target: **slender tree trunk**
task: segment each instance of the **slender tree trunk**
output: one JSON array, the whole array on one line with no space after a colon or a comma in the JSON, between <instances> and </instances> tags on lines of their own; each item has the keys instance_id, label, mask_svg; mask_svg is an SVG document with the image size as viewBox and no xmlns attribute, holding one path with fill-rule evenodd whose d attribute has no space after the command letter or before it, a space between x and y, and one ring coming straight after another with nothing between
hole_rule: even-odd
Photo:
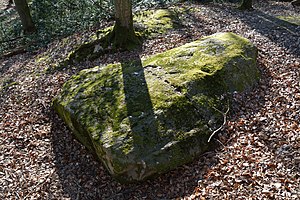
<instances>
[{"instance_id":1,"label":"slender tree trunk","mask_svg":"<svg viewBox=\"0 0 300 200\"><path fill-rule=\"evenodd\" d=\"M239 8L239 9L244 10L253 10L252 4L252 0L242 0L242 3L240 7Z\"/></svg>"},{"instance_id":2,"label":"slender tree trunk","mask_svg":"<svg viewBox=\"0 0 300 200\"><path fill-rule=\"evenodd\" d=\"M31 33L36 31L35 26L32 19L28 5L26 0L14 0L16 8L17 11L20 17L24 32L27 33Z\"/></svg>"},{"instance_id":3,"label":"slender tree trunk","mask_svg":"<svg viewBox=\"0 0 300 200\"><path fill-rule=\"evenodd\" d=\"M132 9L131 0L114 0L115 16L115 23L113 33L113 42L116 47L128 49L134 48L138 43L139 45L139 39L136 37L133 26L133 22Z\"/></svg>"}]
</instances>

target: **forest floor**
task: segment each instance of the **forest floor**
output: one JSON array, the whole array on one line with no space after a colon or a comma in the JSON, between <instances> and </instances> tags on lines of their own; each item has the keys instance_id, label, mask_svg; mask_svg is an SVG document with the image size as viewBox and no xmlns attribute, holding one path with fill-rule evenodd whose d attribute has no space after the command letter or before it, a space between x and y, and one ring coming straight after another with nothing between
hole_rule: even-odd
<instances>
[{"instance_id":1,"label":"forest floor","mask_svg":"<svg viewBox=\"0 0 300 200\"><path fill-rule=\"evenodd\" d=\"M261 1L252 12L241 12L231 4L208 4L186 3L179 5L191 8L192 12L182 21L184 26L180 29L171 31L164 35L144 41L142 50L138 52L141 57L155 54L217 32L231 31L249 39L258 47L259 53L258 62L262 75L259 85L251 92L234 94L234 106L226 123L226 128L217 135L221 147L214 151L205 153L192 163L179 167L172 171L141 183L123 185L115 181L84 147L73 138L70 131L54 112L51 106L51 101L58 93L63 83L72 75L85 68L98 65L115 62L121 58L129 59L133 52L122 52L104 55L92 62L83 62L79 65L50 72L46 69L62 60L73 47L93 34L86 32L75 34L65 39L54 41L46 47L33 53L24 53L0 60L0 199L300 199L300 31L300 27L285 23L274 17L281 15L299 16L299 10L294 9L289 3L273 1Z\"/></svg>"}]
</instances>

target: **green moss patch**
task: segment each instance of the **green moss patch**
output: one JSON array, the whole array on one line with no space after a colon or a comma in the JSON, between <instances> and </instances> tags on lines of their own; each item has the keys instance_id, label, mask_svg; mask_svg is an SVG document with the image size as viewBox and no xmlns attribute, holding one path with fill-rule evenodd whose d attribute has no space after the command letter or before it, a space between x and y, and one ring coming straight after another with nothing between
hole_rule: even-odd
<instances>
[{"instance_id":1,"label":"green moss patch","mask_svg":"<svg viewBox=\"0 0 300 200\"><path fill-rule=\"evenodd\" d=\"M134 21L136 29L145 37L154 36L158 34L163 34L167 32L169 30L176 28L178 25L178 18L174 10L163 9L160 9L156 10L151 10L143 11L139 12L134 15Z\"/></svg>"},{"instance_id":2,"label":"green moss patch","mask_svg":"<svg viewBox=\"0 0 300 200\"><path fill-rule=\"evenodd\" d=\"M300 26L300 16L278 16L278 18L287 22L295 25Z\"/></svg>"},{"instance_id":3,"label":"green moss patch","mask_svg":"<svg viewBox=\"0 0 300 200\"><path fill-rule=\"evenodd\" d=\"M139 12L134 15L134 24L136 32L137 38L138 39L152 37L156 36L158 34L163 34L170 30L175 28L179 26L179 21L177 16L175 10L170 9L159 9L157 10L148 10ZM95 35L91 36L91 41L85 43L78 46L74 51L70 52L66 59L60 65L65 65L71 63L86 60L92 60L98 57L102 54L104 54L108 52L112 52L116 50L111 46L108 35L110 34L114 27L109 27L102 30L98 30Z\"/></svg>"},{"instance_id":4,"label":"green moss patch","mask_svg":"<svg viewBox=\"0 0 300 200\"><path fill-rule=\"evenodd\" d=\"M259 72L256 66L257 49L247 40L231 33L219 33L165 52L146 58L84 70L65 83L61 93L54 101L54 108L79 140L101 159L109 172L120 181L140 181L152 175L162 173L188 162L209 149L211 145L208 141L209 135L223 123L222 113L230 106L224 96L235 91L243 91L252 87L259 78Z\"/></svg>"}]
</instances>

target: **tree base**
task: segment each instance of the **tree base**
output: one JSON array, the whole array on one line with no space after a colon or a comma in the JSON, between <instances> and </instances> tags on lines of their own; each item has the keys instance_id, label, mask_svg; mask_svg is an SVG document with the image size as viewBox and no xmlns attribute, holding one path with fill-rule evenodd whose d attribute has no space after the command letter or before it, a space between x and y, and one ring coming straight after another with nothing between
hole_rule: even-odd
<instances>
[{"instance_id":1,"label":"tree base","mask_svg":"<svg viewBox=\"0 0 300 200\"><path fill-rule=\"evenodd\" d=\"M71 53L69 54L68 58L64 61L63 65L65 65L86 60L93 60L104 54L113 52L120 51L132 50L138 48L141 44L142 43L140 37L138 36L133 32L128 32L120 30L118 30L115 25L115 27L108 32L104 31L103 33L101 30L100 34L105 34L105 35L89 43L86 43L80 46L75 50Z\"/></svg>"},{"instance_id":2,"label":"tree base","mask_svg":"<svg viewBox=\"0 0 300 200\"><path fill-rule=\"evenodd\" d=\"M114 49L125 50L132 50L140 46L141 45L141 41L140 40L133 30L128 30L122 27L115 25L112 31L107 36L106 40Z\"/></svg>"}]
</instances>

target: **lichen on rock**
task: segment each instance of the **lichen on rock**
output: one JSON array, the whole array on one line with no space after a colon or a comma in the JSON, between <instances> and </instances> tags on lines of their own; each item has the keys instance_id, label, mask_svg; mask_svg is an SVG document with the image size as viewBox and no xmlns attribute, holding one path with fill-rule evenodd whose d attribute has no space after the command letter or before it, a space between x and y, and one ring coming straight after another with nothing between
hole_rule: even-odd
<instances>
[{"instance_id":1,"label":"lichen on rock","mask_svg":"<svg viewBox=\"0 0 300 200\"><path fill-rule=\"evenodd\" d=\"M54 108L72 131L78 140L99 157L111 174L120 181L130 182L143 180L154 174L160 174L192 160L209 149L211 144L207 141L211 133L223 123L223 115L218 111L225 111L228 104L222 97L236 91L243 91L251 88L259 80L259 72L256 66L257 49L246 39L231 33L218 33L168 51L146 58L84 70L65 83L61 93L54 101Z\"/></svg>"}]
</instances>

